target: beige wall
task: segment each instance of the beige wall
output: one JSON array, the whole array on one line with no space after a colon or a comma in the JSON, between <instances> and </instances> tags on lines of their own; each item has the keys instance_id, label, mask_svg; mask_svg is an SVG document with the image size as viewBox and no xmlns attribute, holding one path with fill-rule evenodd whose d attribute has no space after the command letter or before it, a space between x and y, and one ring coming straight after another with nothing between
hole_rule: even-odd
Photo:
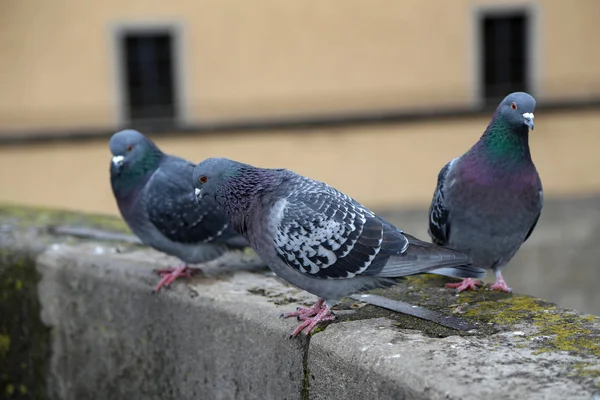
<instances>
[{"instance_id":1,"label":"beige wall","mask_svg":"<svg viewBox=\"0 0 600 400\"><path fill-rule=\"evenodd\" d=\"M328 0L283 1L279 0L175 0L171 1L127 0L108 0L97 2L74 0L33 1L3 0L0 6L0 54L4 55L0 69L0 129L112 126L117 122L117 91L113 69L115 62L110 39L113 24L152 21L176 21L183 27L185 86L190 122L390 108L414 108L469 104L474 88L472 20L476 6L487 5L535 4L539 22L532 54L537 56L535 75L542 99L600 95L600 54L596 43L600 35L600 7L597 0L486 1L482 0ZM289 135L279 139L288 142Z\"/></svg>"},{"instance_id":2,"label":"beige wall","mask_svg":"<svg viewBox=\"0 0 600 400\"><path fill-rule=\"evenodd\" d=\"M438 170L450 159L461 154L477 140L488 123L487 118L359 128L228 135L157 137L156 142L166 152L179 155L196 162L211 156L224 156L266 167L285 167L332 185L374 208L392 208L410 205L427 206L435 186ZM0 202L41 205L99 212L117 213L110 187L108 170L110 158L106 140L81 143L0 147ZM597 153L600 146L600 112L590 111L551 114L536 112L536 129L531 135L532 154L542 178L547 197L600 192L600 158Z\"/></svg>"}]
</instances>

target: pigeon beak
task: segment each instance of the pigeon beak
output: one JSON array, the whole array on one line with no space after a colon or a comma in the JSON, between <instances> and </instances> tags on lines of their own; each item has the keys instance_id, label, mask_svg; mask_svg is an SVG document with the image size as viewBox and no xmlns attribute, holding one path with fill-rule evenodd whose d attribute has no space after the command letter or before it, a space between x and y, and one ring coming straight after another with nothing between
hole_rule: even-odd
<instances>
[{"instance_id":1,"label":"pigeon beak","mask_svg":"<svg viewBox=\"0 0 600 400\"><path fill-rule=\"evenodd\" d=\"M123 168L124 158L123 156L115 156L112 158L111 165L111 174L118 176L121 174Z\"/></svg>"},{"instance_id":2,"label":"pigeon beak","mask_svg":"<svg viewBox=\"0 0 600 400\"><path fill-rule=\"evenodd\" d=\"M531 130L534 130L534 114L532 113L525 113L523 114L524 120L524 124L528 126Z\"/></svg>"},{"instance_id":3,"label":"pigeon beak","mask_svg":"<svg viewBox=\"0 0 600 400\"><path fill-rule=\"evenodd\" d=\"M202 189L196 188L195 189L195 195L198 203L200 203L202 198Z\"/></svg>"},{"instance_id":4,"label":"pigeon beak","mask_svg":"<svg viewBox=\"0 0 600 400\"><path fill-rule=\"evenodd\" d=\"M112 158L112 162L115 167L121 167L124 161L124 157L122 156L115 156Z\"/></svg>"}]
</instances>

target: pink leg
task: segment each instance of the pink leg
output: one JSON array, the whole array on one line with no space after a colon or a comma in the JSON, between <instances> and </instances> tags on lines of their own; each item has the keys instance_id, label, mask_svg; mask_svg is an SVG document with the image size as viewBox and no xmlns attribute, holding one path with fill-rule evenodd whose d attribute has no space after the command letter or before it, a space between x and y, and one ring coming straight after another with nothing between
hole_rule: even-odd
<instances>
[{"instance_id":1,"label":"pink leg","mask_svg":"<svg viewBox=\"0 0 600 400\"><path fill-rule=\"evenodd\" d=\"M323 304L325 302L321 299L320 301L322 305L320 310L315 316L311 317L306 317L302 323L301 322L289 337L296 337L302 330L306 336L315 328L318 323L328 321L334 320L335 316L331 312L328 306Z\"/></svg>"},{"instance_id":2,"label":"pink leg","mask_svg":"<svg viewBox=\"0 0 600 400\"><path fill-rule=\"evenodd\" d=\"M298 320L305 320L310 317L317 315L322 308L324 303L324 299L319 299L312 307L306 308L298 307L295 312L284 313L279 316L285 318L297 316Z\"/></svg>"},{"instance_id":3,"label":"pink leg","mask_svg":"<svg viewBox=\"0 0 600 400\"><path fill-rule=\"evenodd\" d=\"M153 291L153 293L156 293L164 286L168 287L175 280L180 277L191 277L193 274L198 272L198 268L190 268L183 264L172 268L158 269L154 271L161 275L161 279Z\"/></svg>"},{"instance_id":4,"label":"pink leg","mask_svg":"<svg viewBox=\"0 0 600 400\"><path fill-rule=\"evenodd\" d=\"M457 283L448 283L444 286L447 288L456 288L458 293L468 289L475 290L477 290L477 285L482 285L482 281L475 281L475 280L471 278L467 278L462 281Z\"/></svg>"},{"instance_id":5,"label":"pink leg","mask_svg":"<svg viewBox=\"0 0 600 400\"><path fill-rule=\"evenodd\" d=\"M495 272L496 278L495 283L489 286L490 290L495 290L502 291L508 293L512 293L512 289L507 285L503 278L500 270L496 270Z\"/></svg>"}]
</instances>

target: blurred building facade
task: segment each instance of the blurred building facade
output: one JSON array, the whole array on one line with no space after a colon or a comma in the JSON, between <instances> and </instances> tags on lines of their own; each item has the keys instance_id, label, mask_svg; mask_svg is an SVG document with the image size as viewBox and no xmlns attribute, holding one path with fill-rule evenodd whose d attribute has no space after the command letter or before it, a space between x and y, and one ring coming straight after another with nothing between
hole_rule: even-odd
<instances>
[{"instance_id":1,"label":"blurred building facade","mask_svg":"<svg viewBox=\"0 0 600 400\"><path fill-rule=\"evenodd\" d=\"M178 0L170 2L135 0L92 2L57 0L47 3L6 0L0 5L0 53L5 56L0 69L0 138L106 132L105 138L59 145L41 142L27 147L0 147L0 169L8 170L19 159L31 157L47 166L52 175L44 200L21 182L36 178L35 168L15 176L3 173L0 184L0 201L46 202L52 205L112 212L116 210L106 185L107 139L111 132L131 126L169 133L155 138L164 149L196 161L215 154L267 166L284 166L325 181L374 206L387 207L407 203L425 204L430 198L438 169L448 160L466 150L483 132L491 114L469 114L485 106L492 107L509 92L520 90L532 93L540 105L531 147L548 193L557 195L600 190L600 179L591 172L600 168L594 149L600 144L600 112L590 104L600 103L600 54L597 43L600 33L600 5L597 0L541 0L537 1L485 0L387 0L282 2L277 0ZM91 179L103 181L103 193L83 190ZM86 165L88 175L84 177L69 169L74 161ZM282 121L298 129L266 129L272 121ZM65 193L54 193L52 186L70 185ZM463 116L451 119L434 118L437 114ZM382 125L377 120L386 118L398 122ZM577 158L565 159L568 151L577 152ZM218 130L224 126L235 126L234 132ZM177 133L198 130L197 134L182 136ZM358 117L363 124L343 123ZM326 128L318 121L331 121Z\"/></svg>"}]
</instances>

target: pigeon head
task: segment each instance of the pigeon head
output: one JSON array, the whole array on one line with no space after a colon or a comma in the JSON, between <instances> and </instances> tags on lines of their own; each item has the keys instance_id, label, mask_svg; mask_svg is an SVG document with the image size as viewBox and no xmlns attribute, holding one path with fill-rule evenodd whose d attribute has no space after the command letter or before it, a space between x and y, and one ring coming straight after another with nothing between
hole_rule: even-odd
<instances>
[{"instance_id":1,"label":"pigeon head","mask_svg":"<svg viewBox=\"0 0 600 400\"><path fill-rule=\"evenodd\" d=\"M505 97L497 108L496 114L505 121L516 127L521 127L525 126L532 130L534 129L534 113L536 102L532 96L524 92L514 92Z\"/></svg>"},{"instance_id":2,"label":"pigeon head","mask_svg":"<svg viewBox=\"0 0 600 400\"><path fill-rule=\"evenodd\" d=\"M532 163L529 145L529 130L534 128L534 112L536 103L534 98L525 92L514 92L505 97L497 108L488 126L478 142L468 151L470 156L466 157L474 162L472 169L479 169L474 165L482 162L488 166L495 165L489 170L499 172L509 169L510 164L514 168L521 168Z\"/></svg>"},{"instance_id":3,"label":"pigeon head","mask_svg":"<svg viewBox=\"0 0 600 400\"><path fill-rule=\"evenodd\" d=\"M114 134L110 140L109 145L112 156L110 171L111 173L111 181L115 190L119 190L133 187L144 182L151 172L155 171L158 167L163 154L152 141L139 132L134 130L124 130Z\"/></svg>"},{"instance_id":4,"label":"pigeon head","mask_svg":"<svg viewBox=\"0 0 600 400\"><path fill-rule=\"evenodd\" d=\"M195 188L195 195L199 203L206 196L215 197L218 190L232 178L241 173L241 169L246 165L226 158L208 158L197 165L193 171L193 184Z\"/></svg>"}]
</instances>

